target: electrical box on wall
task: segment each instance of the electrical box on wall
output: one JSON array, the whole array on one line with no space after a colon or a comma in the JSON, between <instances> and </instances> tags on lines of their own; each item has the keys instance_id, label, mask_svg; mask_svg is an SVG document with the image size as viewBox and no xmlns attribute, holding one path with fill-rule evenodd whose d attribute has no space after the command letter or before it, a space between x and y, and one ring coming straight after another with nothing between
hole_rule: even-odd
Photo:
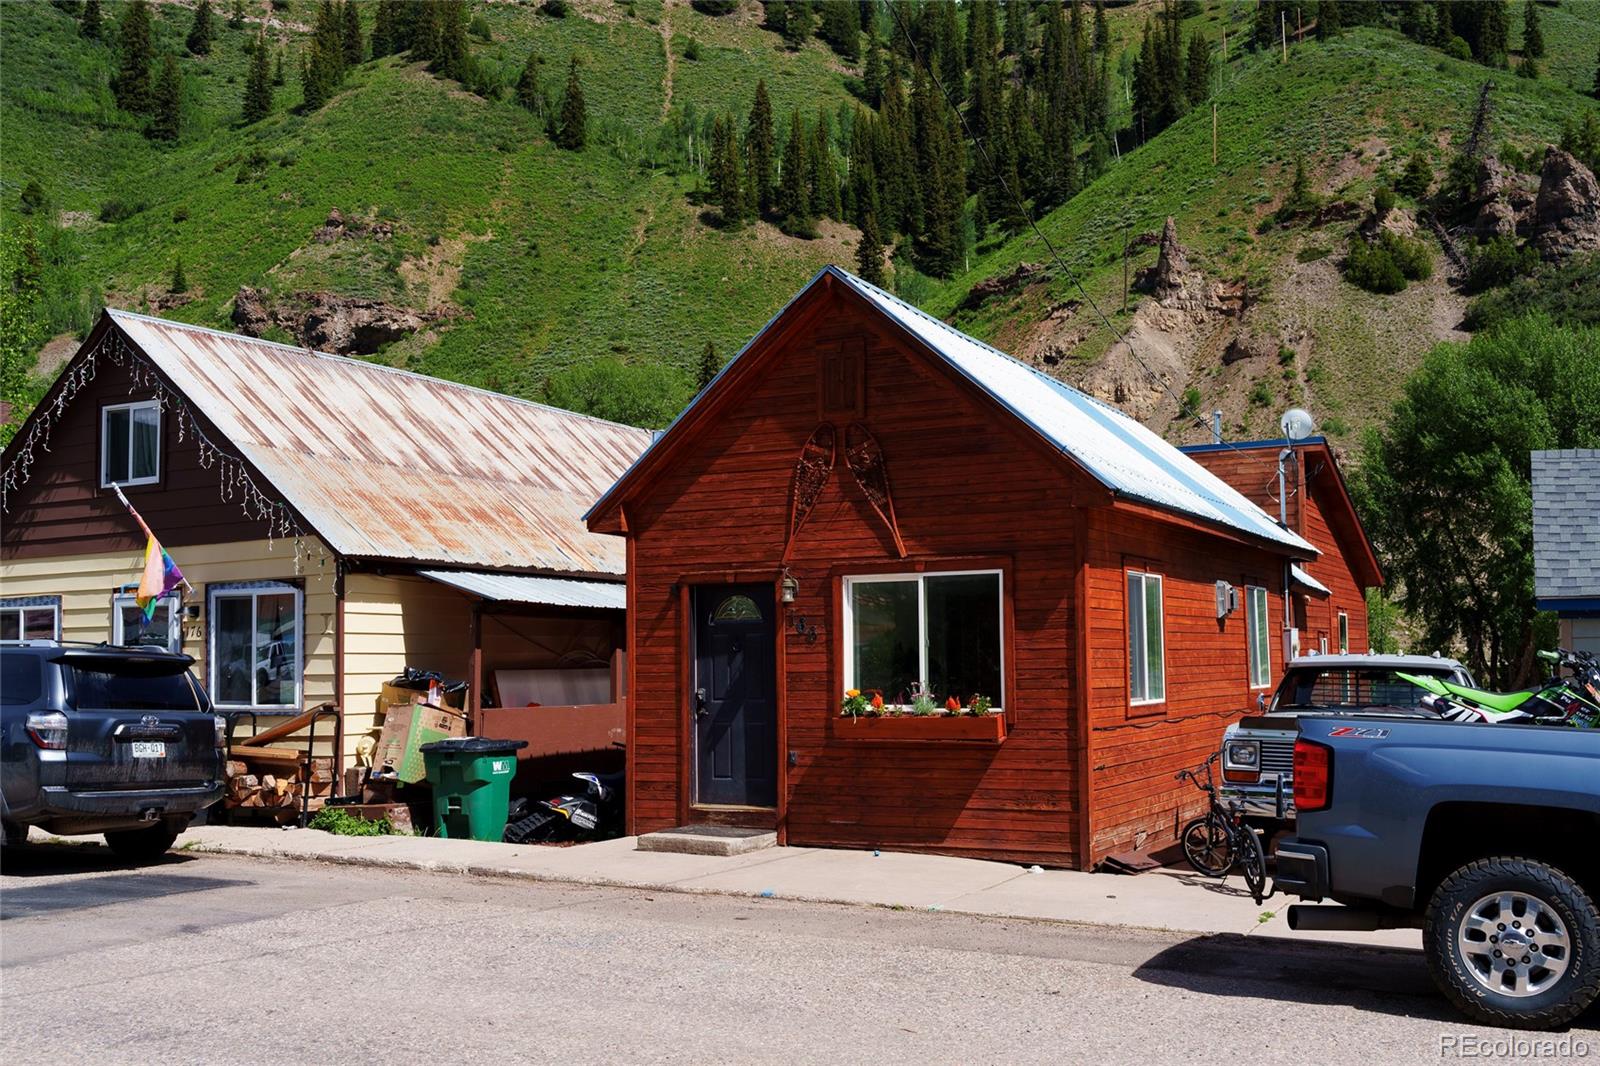
<instances>
[{"instance_id":1,"label":"electrical box on wall","mask_svg":"<svg viewBox=\"0 0 1600 1066\"><path fill-rule=\"evenodd\" d=\"M1216 614L1219 619L1226 618L1237 609L1239 600L1237 588L1224 580L1218 580L1215 584L1215 598Z\"/></svg>"},{"instance_id":2,"label":"electrical box on wall","mask_svg":"<svg viewBox=\"0 0 1600 1066\"><path fill-rule=\"evenodd\" d=\"M1284 630L1284 654L1286 662L1300 656L1300 632L1298 628L1289 628Z\"/></svg>"}]
</instances>

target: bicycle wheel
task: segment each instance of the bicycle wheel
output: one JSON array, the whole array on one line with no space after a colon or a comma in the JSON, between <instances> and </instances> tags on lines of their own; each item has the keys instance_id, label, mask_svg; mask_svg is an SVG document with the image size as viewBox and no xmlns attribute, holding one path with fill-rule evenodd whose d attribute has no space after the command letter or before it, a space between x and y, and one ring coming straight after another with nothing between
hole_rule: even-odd
<instances>
[{"instance_id":1,"label":"bicycle wheel","mask_svg":"<svg viewBox=\"0 0 1600 1066\"><path fill-rule=\"evenodd\" d=\"M1245 838L1237 844L1240 854L1240 863L1245 882L1253 898L1258 905L1264 902L1269 894L1266 887L1267 876L1265 854L1258 834L1247 826L1240 825L1235 829L1235 833L1240 834Z\"/></svg>"},{"instance_id":2,"label":"bicycle wheel","mask_svg":"<svg viewBox=\"0 0 1600 1066\"><path fill-rule=\"evenodd\" d=\"M1196 871L1206 876L1219 878L1225 876L1236 861L1235 846L1228 826L1213 814L1191 820L1185 827L1180 838L1185 858Z\"/></svg>"}]
</instances>

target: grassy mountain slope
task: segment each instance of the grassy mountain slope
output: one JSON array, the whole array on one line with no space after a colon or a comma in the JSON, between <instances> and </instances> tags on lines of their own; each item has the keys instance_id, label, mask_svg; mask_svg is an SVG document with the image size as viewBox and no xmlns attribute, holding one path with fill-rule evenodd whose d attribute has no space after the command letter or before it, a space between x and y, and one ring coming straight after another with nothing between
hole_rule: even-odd
<instances>
[{"instance_id":1,"label":"grassy mountain slope","mask_svg":"<svg viewBox=\"0 0 1600 1066\"><path fill-rule=\"evenodd\" d=\"M322 111L301 116L294 58L316 9L312 0L292 0L284 10L251 0L247 27L228 29L223 11L211 56L183 58L187 88L185 138L173 148L152 145L109 99L110 50L78 38L72 17L45 3L0 5L0 41L8 73L0 87L0 222L14 226L21 186L40 179L63 222L64 300L82 305L56 319L84 325L96 299L225 328L235 292L246 284L280 295L311 289L383 299L441 315L435 326L388 348L378 358L468 382L535 396L553 371L603 357L691 369L708 339L725 358L825 262L853 263L855 231L825 222L819 240L793 240L762 224L731 235L706 224L693 194L701 183L684 154L705 149L681 134L711 110L745 114L757 78L766 77L778 116L847 104L849 70L817 39L795 54L759 26L758 4L713 19L676 0L575 0L566 19L548 17L530 4L478 4L493 39L473 43L476 57L513 80L530 50L538 50L545 87L558 93L571 57L579 57L592 126L589 148L573 154L547 144L538 120L508 100L484 100L396 56L359 66ZM1251 5L1227 0L1186 22L1217 40L1228 29L1230 63L1218 77L1219 163L1212 167L1210 111L1194 113L1133 152L1040 225L1120 329L1137 321L1121 313L1122 243L1173 216L1196 265L1212 279L1249 282L1253 328L1293 349L1293 358L1221 365L1214 350L1193 351L1167 371L1172 390L1197 389L1204 409L1222 405L1239 433L1265 432L1286 401L1307 400L1342 433L1378 417L1423 349L1452 330L1461 306L1441 278L1386 298L1341 283L1335 266L1353 223L1261 229L1300 154L1326 197L1365 201L1377 175L1426 142L1441 169L1486 76L1499 82L1492 140L1531 148L1557 136L1561 119L1595 103L1579 96L1600 45L1600 3L1545 8L1546 78L1532 81L1451 59L1388 32L1366 29L1292 48L1289 60L1241 51ZM974 283L1049 258L1032 234L980 244L963 275L944 283L901 270L901 293L968 330L1079 382L1093 372L1113 340L1062 273L971 311L958 310ZM248 40L263 27L291 58L270 119L238 127ZM332 208L353 220L388 223L393 236L319 241L315 235ZM193 8L183 1L157 4L157 45L180 53ZM1110 10L1113 41L1135 45L1151 1ZM164 295L175 261L181 257L191 290L181 298ZM1155 397L1147 417L1164 429L1178 406ZM98 220L110 199L138 209L122 222ZM1148 247L1132 257L1134 268L1154 261Z\"/></svg>"}]
</instances>

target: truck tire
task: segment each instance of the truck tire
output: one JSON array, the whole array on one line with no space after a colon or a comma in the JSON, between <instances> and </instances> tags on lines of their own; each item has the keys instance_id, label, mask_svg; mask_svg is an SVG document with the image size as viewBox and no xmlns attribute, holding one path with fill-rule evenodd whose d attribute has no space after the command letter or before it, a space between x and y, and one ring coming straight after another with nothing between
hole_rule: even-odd
<instances>
[{"instance_id":1,"label":"truck tire","mask_svg":"<svg viewBox=\"0 0 1600 1066\"><path fill-rule=\"evenodd\" d=\"M175 841L179 832L164 824L159 824L148 828L109 832L104 834L107 845L114 854L123 859L138 862L153 861L167 852Z\"/></svg>"},{"instance_id":2,"label":"truck tire","mask_svg":"<svg viewBox=\"0 0 1600 1066\"><path fill-rule=\"evenodd\" d=\"M1492 857L1471 862L1452 873L1436 890L1425 913L1424 948L1431 975L1442 992L1465 1014L1480 1023L1523 1029L1549 1029L1574 1019L1600 996L1600 913L1591 897L1567 873L1538 860L1516 857Z\"/></svg>"}]
</instances>

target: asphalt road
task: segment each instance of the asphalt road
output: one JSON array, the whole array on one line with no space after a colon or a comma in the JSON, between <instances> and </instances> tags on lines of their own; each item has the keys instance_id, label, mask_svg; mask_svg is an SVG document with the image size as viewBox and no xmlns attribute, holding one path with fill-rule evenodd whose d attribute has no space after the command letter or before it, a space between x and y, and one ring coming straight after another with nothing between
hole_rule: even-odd
<instances>
[{"instance_id":1,"label":"asphalt road","mask_svg":"<svg viewBox=\"0 0 1600 1066\"><path fill-rule=\"evenodd\" d=\"M127 868L97 846L36 846L6 852L0 862L0 1059L7 1063L446 1063L467 1062L1168 1063L1355 1063L1440 1061L1442 1040L1502 1042L1514 1034L1466 1025L1434 994L1417 952L1303 945L1234 937L1188 937L944 914L607 889L245 859L175 855L155 867ZM1593 1012L1570 1034L1600 1063L1600 1018Z\"/></svg>"}]
</instances>

